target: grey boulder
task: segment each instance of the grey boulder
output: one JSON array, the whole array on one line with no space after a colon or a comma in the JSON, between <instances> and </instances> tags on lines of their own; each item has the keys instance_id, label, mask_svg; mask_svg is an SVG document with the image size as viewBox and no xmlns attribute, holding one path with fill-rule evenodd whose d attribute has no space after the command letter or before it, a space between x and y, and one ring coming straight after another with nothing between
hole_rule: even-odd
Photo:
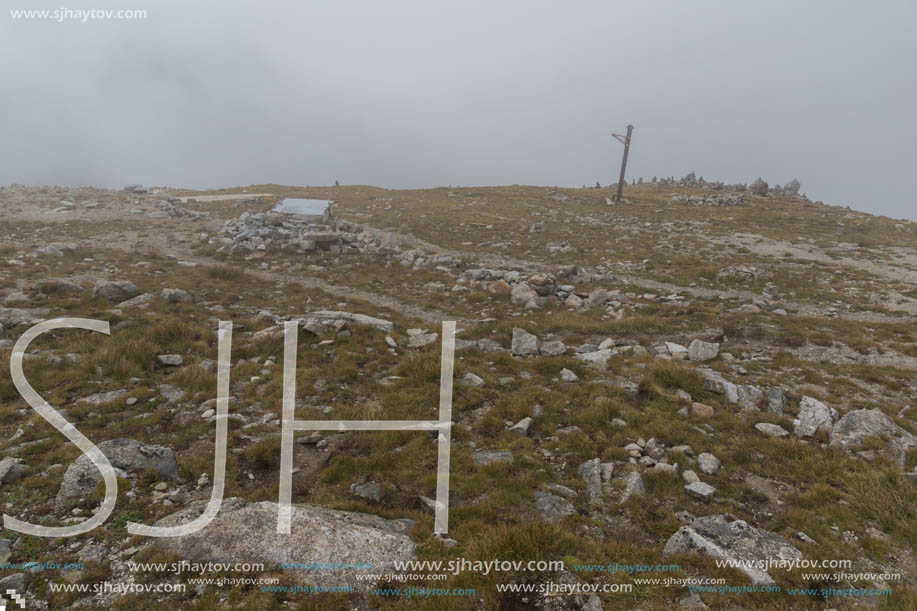
<instances>
[{"instance_id":1,"label":"grey boulder","mask_svg":"<svg viewBox=\"0 0 917 611\"><path fill-rule=\"evenodd\" d=\"M511 350L513 355L518 356L536 355L539 353L540 343L538 338L533 334L527 332L523 329L516 327L512 329L512 339Z\"/></svg>"},{"instance_id":2,"label":"grey boulder","mask_svg":"<svg viewBox=\"0 0 917 611\"><path fill-rule=\"evenodd\" d=\"M497 450L488 450L483 449L479 450L475 450L472 455L472 459L475 464L479 466L484 466L499 463L511 463L513 460L513 455L511 451Z\"/></svg>"},{"instance_id":3,"label":"grey boulder","mask_svg":"<svg viewBox=\"0 0 917 611\"><path fill-rule=\"evenodd\" d=\"M93 289L93 297L101 297L113 302L122 302L137 296L140 294L140 290L130 281L103 281L97 283Z\"/></svg>"},{"instance_id":4,"label":"grey boulder","mask_svg":"<svg viewBox=\"0 0 917 611\"><path fill-rule=\"evenodd\" d=\"M24 464L22 459L14 457L5 457L0 462L0 484L6 484L14 482L22 478L28 472L29 468L26 464Z\"/></svg>"},{"instance_id":5,"label":"grey boulder","mask_svg":"<svg viewBox=\"0 0 917 611\"><path fill-rule=\"evenodd\" d=\"M602 466L599 458L595 458L581 464L578 469L578 474L583 480L586 486L586 493L590 503L598 503L601 501L603 489L602 482Z\"/></svg>"},{"instance_id":6,"label":"grey boulder","mask_svg":"<svg viewBox=\"0 0 917 611\"><path fill-rule=\"evenodd\" d=\"M168 303L173 304L187 302L193 302L193 298L191 294L181 289L167 288L161 291L161 298Z\"/></svg>"},{"instance_id":7,"label":"grey boulder","mask_svg":"<svg viewBox=\"0 0 917 611\"><path fill-rule=\"evenodd\" d=\"M764 422L755 424L755 429L764 434L773 437L785 437L789 435L789 432L784 429L780 426L775 424Z\"/></svg>"},{"instance_id":8,"label":"grey boulder","mask_svg":"<svg viewBox=\"0 0 917 611\"><path fill-rule=\"evenodd\" d=\"M917 438L894 422L886 415L878 409L862 409L849 412L834 424L830 432L829 445L849 450L861 445L869 437L879 437L886 441L888 452L897 460L903 463L906 451L917 446Z\"/></svg>"},{"instance_id":9,"label":"grey boulder","mask_svg":"<svg viewBox=\"0 0 917 611\"><path fill-rule=\"evenodd\" d=\"M196 532L185 536L157 538L155 543L165 549L175 552L188 561L202 563L262 563L273 568L286 563L371 563L373 573L394 572L394 562L413 560L416 556L416 546L407 533L414 523L410 520L391 520L368 514L335 510L302 504L292 504L291 534L277 534L279 505L271 501L250 502L237 498L223 500L220 511L208 525ZM315 585L347 585L357 589L372 586L373 581L358 581L353 570L317 571L292 570L287 575L297 582L308 582ZM158 521L155 526L175 526L188 523L200 515L206 506L207 501L196 501L187 507Z\"/></svg>"},{"instance_id":10,"label":"grey boulder","mask_svg":"<svg viewBox=\"0 0 917 611\"><path fill-rule=\"evenodd\" d=\"M669 538L663 550L663 559L679 554L699 553L736 562L740 564L737 568L746 574L755 585L775 585L774 581L765 569L757 568L756 563L765 564L769 559L774 561L783 560L787 561L801 559L803 555L785 538L775 533L753 527L742 520L727 522L725 515L713 515L695 519L689 525L683 526Z\"/></svg>"},{"instance_id":11,"label":"grey boulder","mask_svg":"<svg viewBox=\"0 0 917 611\"><path fill-rule=\"evenodd\" d=\"M702 501L707 502L712 498L716 490L713 486L703 482L697 481L686 485L684 489L688 494Z\"/></svg>"},{"instance_id":12,"label":"grey boulder","mask_svg":"<svg viewBox=\"0 0 917 611\"><path fill-rule=\"evenodd\" d=\"M39 248L35 252L41 255L48 255L61 256L74 254L76 250L76 246L74 244L62 243L52 243Z\"/></svg>"},{"instance_id":13,"label":"grey boulder","mask_svg":"<svg viewBox=\"0 0 917 611\"><path fill-rule=\"evenodd\" d=\"M569 501L559 496L549 493L537 490L534 494L536 507L547 521L557 521L564 517L575 513L575 508Z\"/></svg>"},{"instance_id":14,"label":"grey boulder","mask_svg":"<svg viewBox=\"0 0 917 611\"><path fill-rule=\"evenodd\" d=\"M719 344L717 343L706 342L695 338L688 347L688 358L692 361L707 361L717 358L719 351Z\"/></svg>"},{"instance_id":15,"label":"grey boulder","mask_svg":"<svg viewBox=\"0 0 917 611\"><path fill-rule=\"evenodd\" d=\"M135 440L122 438L101 442L96 446L107 457L114 468L126 475L152 469L162 480L175 480L178 476L178 469L173 451L168 446L148 445ZM98 483L103 479L99 470L86 454L82 454L67 468L57 497L58 501L70 498L83 497L92 493Z\"/></svg>"},{"instance_id":16,"label":"grey boulder","mask_svg":"<svg viewBox=\"0 0 917 611\"><path fill-rule=\"evenodd\" d=\"M832 408L827 407L825 404L811 397L803 396L800 402L798 418L794 423L794 432L799 437L809 437L813 436L820 430L827 430L831 428L834 422L838 420L839 416L838 412Z\"/></svg>"},{"instance_id":17,"label":"grey boulder","mask_svg":"<svg viewBox=\"0 0 917 611\"><path fill-rule=\"evenodd\" d=\"M707 475L714 475L719 471L721 464L719 460L713 455L709 453L701 453L697 458L700 470Z\"/></svg>"},{"instance_id":18,"label":"grey boulder","mask_svg":"<svg viewBox=\"0 0 917 611\"><path fill-rule=\"evenodd\" d=\"M36 282L35 288L46 295L55 294L74 294L82 292L84 289L79 285L66 279L60 278L46 278Z\"/></svg>"}]
</instances>

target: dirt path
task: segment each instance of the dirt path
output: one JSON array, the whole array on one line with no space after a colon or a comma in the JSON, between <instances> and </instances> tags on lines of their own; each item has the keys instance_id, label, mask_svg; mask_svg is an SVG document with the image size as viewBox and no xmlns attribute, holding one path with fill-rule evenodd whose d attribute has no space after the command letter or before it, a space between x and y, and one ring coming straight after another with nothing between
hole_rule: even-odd
<instances>
[{"instance_id":1,"label":"dirt path","mask_svg":"<svg viewBox=\"0 0 917 611\"><path fill-rule=\"evenodd\" d=\"M77 241L96 247L113 248L134 253L147 249L162 255L171 255L203 265L218 265L219 261L193 253L190 248L196 228L182 219L155 219L145 215L126 214L126 207L135 206L148 211L156 209L146 201L133 198L117 192L89 189L88 194L101 204L98 208L80 207L71 211L51 212L52 207L59 203L59 198L50 196L39 204L19 202L3 211L8 221L40 222L45 228L58 227L66 231L70 222L77 221L111 225L111 231L75 237ZM917 283L917 256L912 253L900 260L900 264L892 265L849 258L834 259L821 252L786 243L767 240L751 234L737 234L730 241L767 256L781 256L788 251L801 258L850 266L883 277L888 277L904 282ZM261 277L275 282L294 281L307 288L317 288L341 297L366 300L393 311L397 311L430 323L453 319L467 324L473 321L404 302L394 297L314 278L292 278L263 270L251 270ZM444 248L409 234L392 233L403 247L450 255L480 266L495 268L515 267L530 272L555 272L557 265L521 260L496 254ZM784 307L800 316L825 317L830 315L843 320L881 323L900 322L917 315L917 300L901 297L898 303L875 304L888 310L901 312L900 316L874 312L830 312L828 307L786 302ZM706 298L750 299L758 295L750 291L681 286L636 276L616 274L617 278L635 288L661 293L676 293ZM226 195L196 196L200 202L204 197L214 201L264 195L255 193ZM220 225L216 218L210 224Z\"/></svg>"}]
</instances>

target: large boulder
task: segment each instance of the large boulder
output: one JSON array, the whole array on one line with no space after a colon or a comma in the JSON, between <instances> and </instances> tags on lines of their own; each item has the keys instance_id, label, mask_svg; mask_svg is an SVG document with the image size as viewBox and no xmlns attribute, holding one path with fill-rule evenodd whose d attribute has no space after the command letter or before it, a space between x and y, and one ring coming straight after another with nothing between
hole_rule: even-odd
<instances>
[{"instance_id":1,"label":"large boulder","mask_svg":"<svg viewBox=\"0 0 917 611\"><path fill-rule=\"evenodd\" d=\"M122 438L100 442L97 447L108 459L118 475L124 477L147 470L154 470L162 480L173 480L178 478L178 469L173 451L169 447L144 444L135 440ZM58 501L70 498L84 497L92 493L99 482L103 479L99 470L86 454L82 454L67 468L57 497Z\"/></svg>"},{"instance_id":2,"label":"large boulder","mask_svg":"<svg viewBox=\"0 0 917 611\"><path fill-rule=\"evenodd\" d=\"M250 502L237 498L224 499L220 511L208 525L196 532L185 536L156 538L156 544L177 553L185 560L201 563L262 563L267 567L277 568L286 563L371 563L371 573L395 573L394 562L414 560L417 547L407 534L414 523L410 520L391 520L368 514L334 510L305 504L292 504L291 534L277 534L278 504L270 501ZM292 570L287 574L297 582L323 586L346 585L356 588L373 586L373 581L358 581L354 570L316 571ZM193 502L187 507L158 521L155 526L176 526L190 522L202 513L208 502L202 500Z\"/></svg>"},{"instance_id":3,"label":"large boulder","mask_svg":"<svg viewBox=\"0 0 917 611\"><path fill-rule=\"evenodd\" d=\"M140 294L140 290L130 281L101 281L94 286L93 293L93 297L102 297L114 302L122 302L137 296Z\"/></svg>"},{"instance_id":4,"label":"large boulder","mask_svg":"<svg viewBox=\"0 0 917 611\"><path fill-rule=\"evenodd\" d=\"M24 464L22 459L15 457L5 457L0 462L0 485L15 482L22 478L29 470L28 465Z\"/></svg>"},{"instance_id":5,"label":"large boulder","mask_svg":"<svg viewBox=\"0 0 917 611\"><path fill-rule=\"evenodd\" d=\"M47 295L56 294L77 294L84 290L80 285L69 280L61 278L46 278L40 280L35 283L35 287L42 293Z\"/></svg>"},{"instance_id":6,"label":"large boulder","mask_svg":"<svg viewBox=\"0 0 917 611\"><path fill-rule=\"evenodd\" d=\"M766 566L766 561L787 561L801 559L803 555L785 538L777 534L751 526L742 520L727 522L725 515L712 515L695 519L688 525L683 526L669 538L663 550L663 558L696 552L738 563L736 568L747 574L755 585L774 585L774 581L765 570L755 565L760 564Z\"/></svg>"},{"instance_id":7,"label":"large boulder","mask_svg":"<svg viewBox=\"0 0 917 611\"><path fill-rule=\"evenodd\" d=\"M76 252L77 245L65 243L52 243L39 248L35 252L41 255L51 255L58 256L71 255Z\"/></svg>"},{"instance_id":8,"label":"large boulder","mask_svg":"<svg viewBox=\"0 0 917 611\"><path fill-rule=\"evenodd\" d=\"M830 445L848 450L852 450L861 445L868 437L879 437L886 441L888 454L903 464L905 451L917 446L917 437L907 431L895 423L891 419L878 409L862 409L849 412L834 424L830 432Z\"/></svg>"},{"instance_id":9,"label":"large boulder","mask_svg":"<svg viewBox=\"0 0 917 611\"><path fill-rule=\"evenodd\" d=\"M0 328L10 329L16 326L26 324L30 324L38 319L32 310L13 308L6 308L0 307Z\"/></svg>"},{"instance_id":10,"label":"large boulder","mask_svg":"<svg viewBox=\"0 0 917 611\"><path fill-rule=\"evenodd\" d=\"M811 397L803 396L800 402L798 418L794 422L794 432L799 437L812 437L820 430L827 430L831 428L834 422L838 421L839 415L835 409L828 407L823 403Z\"/></svg>"}]
</instances>

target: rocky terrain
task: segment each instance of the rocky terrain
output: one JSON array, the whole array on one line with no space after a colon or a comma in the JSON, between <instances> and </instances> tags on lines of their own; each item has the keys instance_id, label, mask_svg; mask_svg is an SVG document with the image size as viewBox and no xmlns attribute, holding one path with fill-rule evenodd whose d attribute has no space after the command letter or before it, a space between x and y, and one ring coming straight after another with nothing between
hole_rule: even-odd
<instances>
[{"instance_id":1,"label":"rocky terrain","mask_svg":"<svg viewBox=\"0 0 917 611\"><path fill-rule=\"evenodd\" d=\"M0 491L5 515L46 526L76 525L94 513L105 495L99 470L21 398L7 367L17 338L39 321L72 316L109 322L111 334L61 329L36 338L25 357L24 374L36 391L105 453L119 478L118 503L106 525L74 538L38 538L4 530L0 544L2 562L83 563L83 569L3 569L0 589L26 590L29 608L202 609L344 608L579 609L917 607L917 224L813 202L800 194L798 180L779 187L710 183L692 176L641 181L612 205L612 190L513 186L397 191L365 186L301 187L266 185L202 192L131 185L125 189L0 187ZM437 440L419 432L298 432L294 451L292 535L277 535L284 321L300 320L295 413L298 420L423 420L438 414L441 321L457 321L449 534L433 535ZM352 571L314 574L280 567L294 562L373 562L377 573L392 572L394 559L447 560L564 560L564 572L463 574L413 586L475 588L476 596L407 600L373 596ZM191 585L183 594L92 595L51 591L50 583L187 583L187 574L131 571L128 563L259 562L266 570L226 577L277 578L281 584L349 585L354 591L313 597L258 588ZM760 592L733 594L639 585L627 594L559 597L497 592L495 583L634 583L634 577L725 577L727 584L798 588L891 587L892 597L794 596ZM221 512L207 528L186 537L159 539L128 535L126 523L175 525L199 516L213 490L217 329L222 320L233 321L226 489ZM760 560L775 557L813 560L850 559L849 573L899 573L900 581L807 580L804 570L718 568L716 559ZM324 226L269 211L283 196L334 200L335 223ZM573 566L677 563L675 574L578 571Z\"/></svg>"}]
</instances>

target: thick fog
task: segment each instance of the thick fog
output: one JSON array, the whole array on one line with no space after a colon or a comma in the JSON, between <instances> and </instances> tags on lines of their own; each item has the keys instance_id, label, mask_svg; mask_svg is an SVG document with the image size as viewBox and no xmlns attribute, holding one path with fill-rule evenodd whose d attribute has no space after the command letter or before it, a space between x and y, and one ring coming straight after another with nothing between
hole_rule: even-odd
<instances>
[{"instance_id":1,"label":"thick fog","mask_svg":"<svg viewBox=\"0 0 917 611\"><path fill-rule=\"evenodd\" d=\"M917 4L910 2L521 2L181 2L169 0L79 0L79 5L32 0L7 0L1 14L0 183L120 186L127 182L200 188L236 186L267 182L308 185L371 184L395 188L458 185L531 184L577 186L616 182L622 147L610 134L635 125L627 178L680 175L693 171L709 180L786 182L797 176L809 198L890 216L917 218L913 181L917 142L917 77ZM146 10L146 19L14 19L10 10L61 9Z\"/></svg>"}]
</instances>

